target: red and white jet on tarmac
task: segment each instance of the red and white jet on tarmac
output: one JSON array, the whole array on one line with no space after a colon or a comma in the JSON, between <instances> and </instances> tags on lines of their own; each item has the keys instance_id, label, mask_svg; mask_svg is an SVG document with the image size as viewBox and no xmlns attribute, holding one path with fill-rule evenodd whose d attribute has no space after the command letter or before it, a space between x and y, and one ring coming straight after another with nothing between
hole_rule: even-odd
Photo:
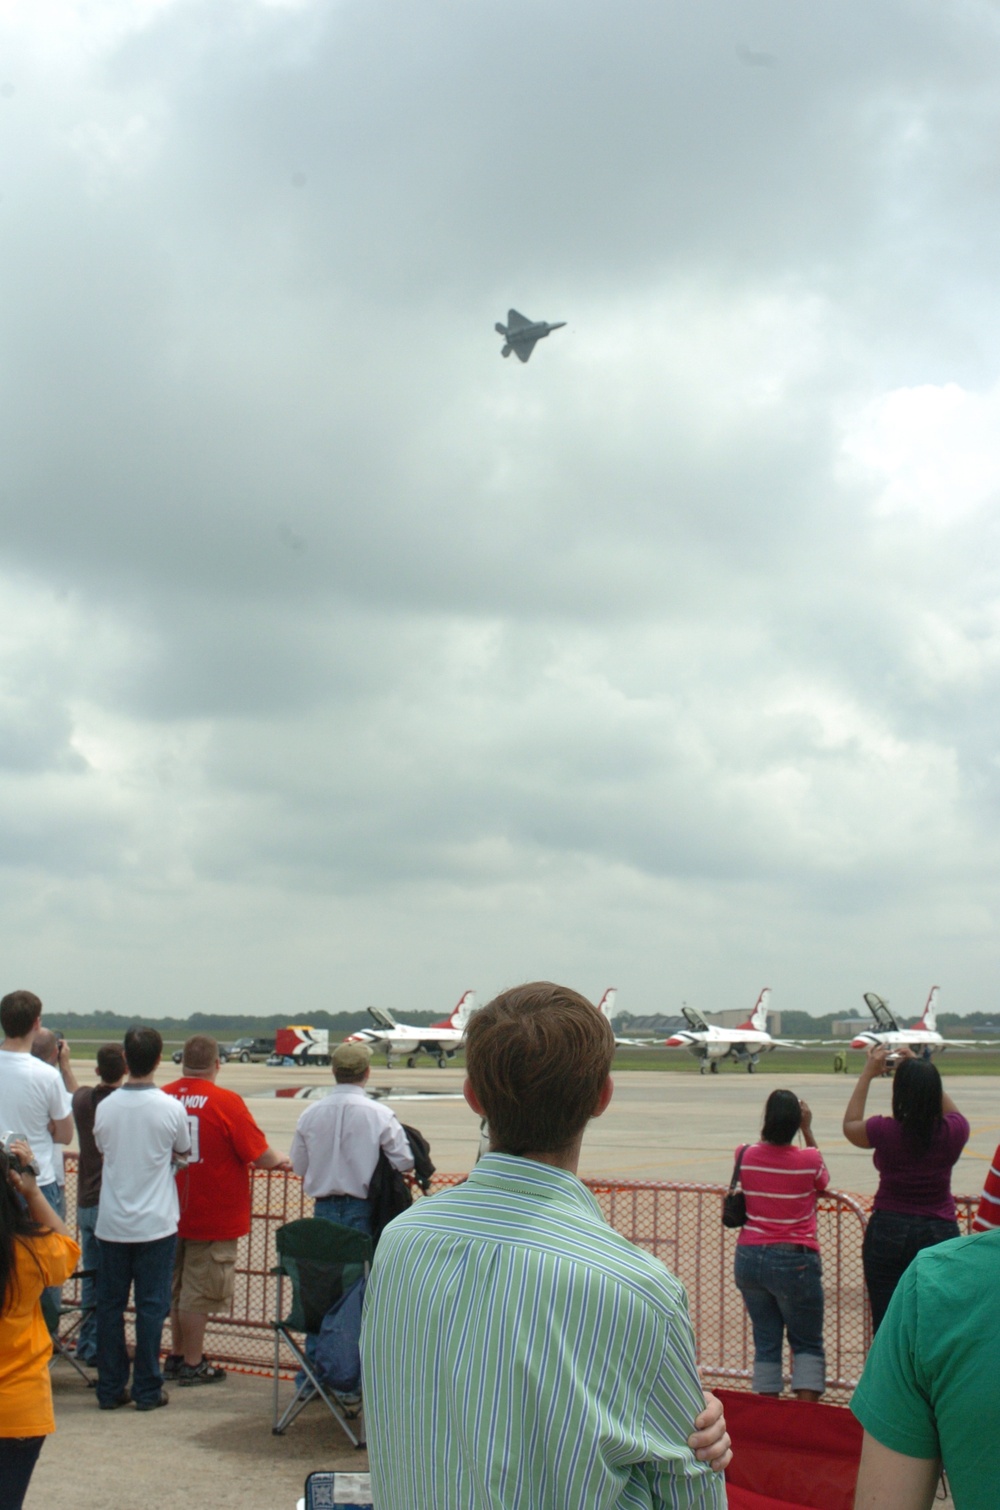
<instances>
[{"instance_id":1,"label":"red and white jet on tarmac","mask_svg":"<svg viewBox=\"0 0 1000 1510\"><path fill-rule=\"evenodd\" d=\"M936 1028L936 1011L939 986L931 987L921 1018L910 1029L902 1028L890 1010L886 1001L874 992L864 992L864 999L876 1024L876 1029L861 1031L849 1044L852 1049L867 1050L874 1046L897 1047L905 1045L918 1057L928 1058L949 1046L964 1047L984 1047L995 1045L996 1040L978 1040L944 1039Z\"/></svg>"},{"instance_id":2,"label":"red and white jet on tarmac","mask_svg":"<svg viewBox=\"0 0 1000 1510\"><path fill-rule=\"evenodd\" d=\"M467 990L448 1017L426 1027L397 1023L389 1011L371 1006L366 1008L376 1025L374 1029L362 1029L347 1040L367 1043L372 1047L385 1047L386 1067L391 1069L393 1056L405 1056L408 1067L413 1068L419 1055L423 1052L436 1059L442 1069L462 1044L467 1024L476 1002L476 991Z\"/></svg>"},{"instance_id":3,"label":"red and white jet on tarmac","mask_svg":"<svg viewBox=\"0 0 1000 1510\"><path fill-rule=\"evenodd\" d=\"M736 1028L725 1028L708 1024L696 1010L684 1005L681 1012L690 1026L687 1030L681 1030L665 1041L667 1047L684 1048L700 1060L700 1073L717 1073L719 1061L728 1058L746 1064L749 1074L754 1072L760 1054L780 1048L802 1049L802 1044L773 1038L767 1030L767 1022L770 988L765 987L761 992L753 1011L745 1023Z\"/></svg>"}]
</instances>

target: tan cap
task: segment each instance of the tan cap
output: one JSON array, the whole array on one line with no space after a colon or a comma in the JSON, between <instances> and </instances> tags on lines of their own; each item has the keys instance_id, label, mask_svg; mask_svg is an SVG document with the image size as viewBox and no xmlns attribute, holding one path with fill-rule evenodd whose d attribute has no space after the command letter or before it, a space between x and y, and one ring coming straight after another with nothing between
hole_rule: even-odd
<instances>
[{"instance_id":1,"label":"tan cap","mask_svg":"<svg viewBox=\"0 0 1000 1510\"><path fill-rule=\"evenodd\" d=\"M365 1042L346 1040L337 1045L332 1054L332 1064L334 1068L360 1074L371 1066L371 1051Z\"/></svg>"}]
</instances>

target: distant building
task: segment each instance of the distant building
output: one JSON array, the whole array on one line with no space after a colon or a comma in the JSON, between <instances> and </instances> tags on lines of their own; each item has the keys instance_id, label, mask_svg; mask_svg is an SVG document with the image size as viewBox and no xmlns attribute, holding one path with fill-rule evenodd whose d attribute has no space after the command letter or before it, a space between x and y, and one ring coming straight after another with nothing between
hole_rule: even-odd
<instances>
[{"instance_id":1,"label":"distant building","mask_svg":"<svg viewBox=\"0 0 1000 1510\"><path fill-rule=\"evenodd\" d=\"M835 1020L832 1024L831 1032L834 1037L845 1037L852 1038L863 1032L879 1031L878 1026L872 1018L853 1018L851 1019Z\"/></svg>"},{"instance_id":2,"label":"distant building","mask_svg":"<svg viewBox=\"0 0 1000 1510\"><path fill-rule=\"evenodd\" d=\"M656 1014L644 1016L623 1015L615 1024L616 1031L622 1036L633 1037L666 1038L689 1026L681 1016Z\"/></svg>"}]
</instances>

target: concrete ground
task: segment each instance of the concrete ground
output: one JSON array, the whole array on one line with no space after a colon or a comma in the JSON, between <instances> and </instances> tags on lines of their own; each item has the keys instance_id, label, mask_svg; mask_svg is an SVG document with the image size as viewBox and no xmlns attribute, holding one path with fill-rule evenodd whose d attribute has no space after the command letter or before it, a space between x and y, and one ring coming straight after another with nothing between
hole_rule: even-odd
<instances>
[{"instance_id":1,"label":"concrete ground","mask_svg":"<svg viewBox=\"0 0 1000 1510\"><path fill-rule=\"evenodd\" d=\"M873 1193L878 1182L870 1153L847 1144L840 1129L843 1113L855 1082L853 1075L794 1074L790 1068L786 1077L751 1075L727 1066L717 1075L704 1077L656 1071L622 1071L615 1076L615 1096L604 1117L592 1125L584 1144L581 1174L638 1179L727 1183L735 1145L758 1135L765 1097L779 1084L795 1090L813 1108L814 1130L836 1188L864 1195ZM475 1160L479 1139L479 1123L460 1097L463 1071L425 1066L410 1070L373 1069L369 1085L410 1097L421 1092L427 1099L387 1098L401 1120L419 1128L429 1140L437 1170L450 1173L468 1172ZM223 1066L220 1082L244 1095L256 1119L275 1145L287 1150L299 1116L311 1102L272 1094L302 1087L320 1088L333 1083L329 1069L295 1070L235 1064ZM958 1106L969 1119L973 1133L953 1177L955 1192L978 1194L1000 1136L1000 1078L964 1076L950 1083ZM871 1088L867 1111L889 1114L892 1082L883 1080Z\"/></svg>"},{"instance_id":2,"label":"concrete ground","mask_svg":"<svg viewBox=\"0 0 1000 1510\"><path fill-rule=\"evenodd\" d=\"M367 1454L352 1447L322 1403L311 1404L281 1438L271 1435L271 1381L253 1376L232 1374L222 1383L192 1388L168 1387L170 1403L166 1409L139 1414L131 1406L112 1412L99 1412L93 1390L88 1390L67 1362L58 1361L52 1376L57 1430L44 1447L25 1502L25 1510L68 1504L79 1510L130 1510L167 1503L195 1510L294 1510L308 1472L317 1468L367 1472ZM283 1398L291 1398L291 1385L283 1385Z\"/></svg>"},{"instance_id":3,"label":"concrete ground","mask_svg":"<svg viewBox=\"0 0 1000 1510\"><path fill-rule=\"evenodd\" d=\"M27 1510L70 1501L77 1510L121 1510L169 1500L189 1509L294 1510L306 1473L313 1468L366 1469L367 1455L352 1448L321 1404L312 1404L283 1438L271 1436L271 1385L269 1379L233 1374L223 1384L187 1389L171 1386L169 1408L140 1416L131 1408L105 1414L66 1363L58 1363L54 1376L57 1433L45 1446L26 1501ZM788 1074L783 1080L724 1069L718 1076L707 1077L640 1071L619 1073L612 1107L588 1132L581 1171L585 1175L720 1183L728 1180L735 1143L756 1136L765 1095L779 1083L795 1089L813 1106L815 1131L837 1188L869 1195L877 1183L869 1154L846 1145L839 1126L854 1079L845 1076ZM372 1085L441 1093L421 1100L389 1099L401 1118L426 1133L439 1171L463 1173L473 1165L478 1144L478 1122L459 1097L462 1071L427 1068L373 1072ZM330 1070L291 1071L233 1064L223 1068L221 1082L242 1093L274 1145L287 1149L299 1115L310 1102L258 1093L330 1084ZM957 1102L972 1124L972 1138L954 1174L955 1193L977 1194L1000 1136L1000 1078L967 1076L953 1083ZM869 1111L888 1111L891 1086L882 1082L872 1089ZM172 1066L160 1076L162 1082L177 1075Z\"/></svg>"}]
</instances>

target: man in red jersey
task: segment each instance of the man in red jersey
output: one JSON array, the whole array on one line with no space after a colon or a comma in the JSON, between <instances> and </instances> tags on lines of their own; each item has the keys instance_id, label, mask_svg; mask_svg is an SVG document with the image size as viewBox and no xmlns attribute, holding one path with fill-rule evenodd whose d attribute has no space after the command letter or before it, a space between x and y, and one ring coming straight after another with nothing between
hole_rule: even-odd
<instances>
[{"instance_id":1,"label":"man in red jersey","mask_svg":"<svg viewBox=\"0 0 1000 1510\"><path fill-rule=\"evenodd\" d=\"M177 1175L180 1215L171 1304L172 1350L163 1367L164 1376L175 1378L183 1386L224 1380L226 1371L204 1358L204 1337L209 1314L228 1310L232 1300L238 1239L249 1231L251 1211L249 1169L290 1169L288 1157L272 1149L240 1096L215 1084L220 1065L217 1040L203 1034L188 1038L183 1051L182 1077L163 1088L186 1107L192 1147L188 1165Z\"/></svg>"}]
</instances>

